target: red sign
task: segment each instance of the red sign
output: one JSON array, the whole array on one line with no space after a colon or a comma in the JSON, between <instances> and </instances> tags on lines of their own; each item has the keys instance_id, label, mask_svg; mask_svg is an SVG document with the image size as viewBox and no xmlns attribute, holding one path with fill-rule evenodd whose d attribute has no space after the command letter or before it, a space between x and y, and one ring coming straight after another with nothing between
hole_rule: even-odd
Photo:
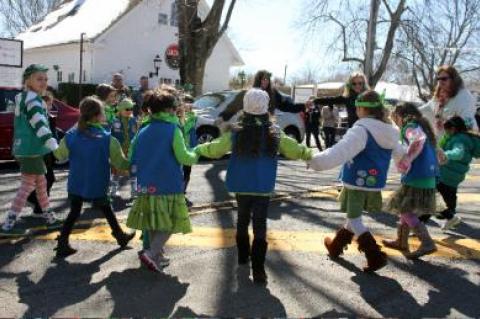
<instances>
[{"instance_id":1,"label":"red sign","mask_svg":"<svg viewBox=\"0 0 480 319\"><path fill-rule=\"evenodd\" d=\"M170 68L175 70L179 68L180 57L179 48L178 44L172 44L167 47L167 48L165 52L165 60L167 64Z\"/></svg>"}]
</instances>

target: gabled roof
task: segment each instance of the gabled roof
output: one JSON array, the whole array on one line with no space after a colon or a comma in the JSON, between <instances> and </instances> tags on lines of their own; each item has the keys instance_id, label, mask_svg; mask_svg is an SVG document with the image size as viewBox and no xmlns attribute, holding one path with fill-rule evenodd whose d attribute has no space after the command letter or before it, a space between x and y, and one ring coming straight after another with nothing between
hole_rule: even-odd
<instances>
[{"instance_id":1,"label":"gabled roof","mask_svg":"<svg viewBox=\"0 0 480 319\"><path fill-rule=\"evenodd\" d=\"M16 38L24 41L24 49L29 49L48 46L78 42L80 39L80 34L84 32L87 39L94 39L103 33L131 9L137 5L141 0L75 0L71 1L64 1L62 5L56 10L51 12L39 23L32 26L24 32L18 35Z\"/></svg>"}]
</instances>

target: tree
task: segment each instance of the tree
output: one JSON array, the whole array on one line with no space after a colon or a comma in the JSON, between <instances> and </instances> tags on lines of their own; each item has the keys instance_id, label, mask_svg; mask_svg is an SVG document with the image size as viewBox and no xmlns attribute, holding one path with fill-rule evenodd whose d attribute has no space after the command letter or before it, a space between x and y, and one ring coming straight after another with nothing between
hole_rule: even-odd
<instances>
[{"instance_id":1,"label":"tree","mask_svg":"<svg viewBox=\"0 0 480 319\"><path fill-rule=\"evenodd\" d=\"M463 76L468 76L468 74L480 70L480 55L479 50L480 40L479 36L480 26L480 0L445 0L433 2L427 0L417 3L409 9L402 24L402 35L398 40L398 49L395 56L405 62L411 70L411 75L419 91L419 96L426 101L433 92L435 85L435 70L437 66L447 64L455 66ZM422 89L426 89L426 94L422 93Z\"/></svg>"},{"instance_id":2,"label":"tree","mask_svg":"<svg viewBox=\"0 0 480 319\"><path fill-rule=\"evenodd\" d=\"M226 14L224 11L226 0L214 0L212 6L209 11L202 20L200 13L201 0L175 0L177 8L179 35L180 59L180 78L183 85L188 84L193 84L195 96L202 94L203 81L206 63L218 41L225 32L228 26L236 1L237 0L230 0ZM221 20L224 15L223 22Z\"/></svg>"},{"instance_id":3,"label":"tree","mask_svg":"<svg viewBox=\"0 0 480 319\"><path fill-rule=\"evenodd\" d=\"M40 21L51 11L58 7L62 0L0 0L0 17L3 21L7 32L10 36L14 36Z\"/></svg>"},{"instance_id":4,"label":"tree","mask_svg":"<svg viewBox=\"0 0 480 319\"><path fill-rule=\"evenodd\" d=\"M342 62L358 63L367 77L370 85L374 87L384 73L392 53L396 34L401 22L401 18L406 9L406 0L397 0L395 10L391 6L392 1L386 0L370 0L370 4L365 11L365 5L356 1L309 0L306 4L302 21L311 35L328 25L337 27L338 33L330 48L340 49L343 54ZM378 47L379 39L384 39L382 48ZM378 54L380 48L382 53Z\"/></svg>"}]
</instances>

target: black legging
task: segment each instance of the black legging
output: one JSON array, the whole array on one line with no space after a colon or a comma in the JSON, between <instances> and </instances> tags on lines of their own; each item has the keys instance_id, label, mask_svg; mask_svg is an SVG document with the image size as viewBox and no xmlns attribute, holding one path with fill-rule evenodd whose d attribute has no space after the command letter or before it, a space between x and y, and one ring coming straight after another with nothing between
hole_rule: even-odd
<instances>
[{"instance_id":1,"label":"black legging","mask_svg":"<svg viewBox=\"0 0 480 319\"><path fill-rule=\"evenodd\" d=\"M322 151L322 148L319 137L319 129L317 128L311 128L307 126L306 129L306 144L309 148L310 146L310 136L313 135L315 140L316 145L319 150Z\"/></svg>"},{"instance_id":2,"label":"black legging","mask_svg":"<svg viewBox=\"0 0 480 319\"><path fill-rule=\"evenodd\" d=\"M335 136L336 131L334 127L323 127L323 129L325 140L325 147L327 148L332 147L335 143Z\"/></svg>"},{"instance_id":3,"label":"black legging","mask_svg":"<svg viewBox=\"0 0 480 319\"><path fill-rule=\"evenodd\" d=\"M192 168L193 167L184 165L183 167L184 183L184 192L185 194L190 180L190 177Z\"/></svg>"},{"instance_id":4,"label":"black legging","mask_svg":"<svg viewBox=\"0 0 480 319\"><path fill-rule=\"evenodd\" d=\"M239 195L237 193L236 197L238 205L237 235L248 237L248 227L251 219L252 219L254 239L262 240L266 240L267 217L270 200L269 196L240 195Z\"/></svg>"}]
</instances>

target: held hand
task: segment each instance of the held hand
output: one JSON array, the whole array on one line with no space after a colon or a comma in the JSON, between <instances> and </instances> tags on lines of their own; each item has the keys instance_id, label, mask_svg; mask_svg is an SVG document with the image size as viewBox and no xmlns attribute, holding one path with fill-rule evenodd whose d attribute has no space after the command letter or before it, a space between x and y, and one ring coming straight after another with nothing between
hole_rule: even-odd
<instances>
[{"instance_id":1,"label":"held hand","mask_svg":"<svg viewBox=\"0 0 480 319\"><path fill-rule=\"evenodd\" d=\"M437 157L439 165L445 165L448 160L448 159L445 154L443 150L441 149L437 149Z\"/></svg>"},{"instance_id":2,"label":"held hand","mask_svg":"<svg viewBox=\"0 0 480 319\"><path fill-rule=\"evenodd\" d=\"M397 165L397 168L400 173L404 174L408 172L411 166L411 162L408 156L404 156Z\"/></svg>"}]
</instances>

